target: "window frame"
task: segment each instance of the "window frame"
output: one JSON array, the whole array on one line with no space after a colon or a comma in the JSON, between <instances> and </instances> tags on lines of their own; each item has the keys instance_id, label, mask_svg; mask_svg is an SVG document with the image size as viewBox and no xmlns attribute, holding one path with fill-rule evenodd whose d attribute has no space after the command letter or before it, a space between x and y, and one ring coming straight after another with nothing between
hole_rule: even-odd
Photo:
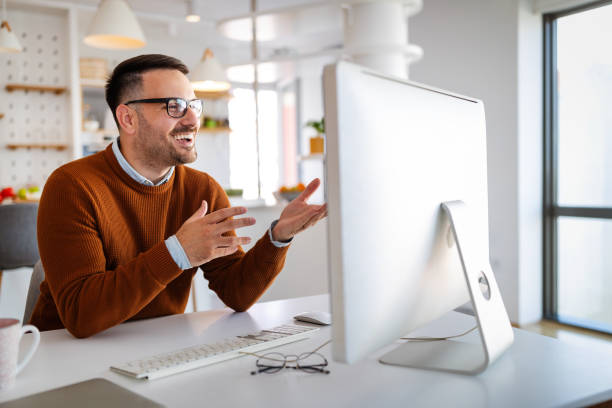
<instances>
[{"instance_id":1,"label":"window frame","mask_svg":"<svg viewBox=\"0 0 612 408\"><path fill-rule=\"evenodd\" d=\"M598 0L585 5L543 15L543 40L544 60L543 58L544 98L543 161L544 165L543 174L544 187L543 196L543 269L544 275L543 296L544 300L543 313L544 318L566 324L606 333L612 334L612 328L605 324L598 325L595 322L558 315L558 235L557 222L560 217L574 217L598 219L612 219L612 207L588 207L562 206L558 205L558 121L559 115L558 108L557 77L557 20L562 17L612 4L612 0Z\"/></svg>"}]
</instances>

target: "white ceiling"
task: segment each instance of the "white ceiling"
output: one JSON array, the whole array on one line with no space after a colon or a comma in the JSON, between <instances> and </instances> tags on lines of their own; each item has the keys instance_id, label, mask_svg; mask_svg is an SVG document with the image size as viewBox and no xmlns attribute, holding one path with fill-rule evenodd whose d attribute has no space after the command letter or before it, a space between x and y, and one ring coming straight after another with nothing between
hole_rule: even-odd
<instances>
[{"instance_id":1,"label":"white ceiling","mask_svg":"<svg viewBox=\"0 0 612 408\"><path fill-rule=\"evenodd\" d=\"M201 8L205 14L203 18L209 20L216 21L227 18L239 16L250 12L250 0L200 0ZM187 11L187 1L181 0L127 0L128 3L136 13L140 12L180 18L184 17ZM322 0L257 0L257 10L262 11L283 7L320 2ZM63 3L72 3L80 5L97 6L100 0L51 0L52 2Z\"/></svg>"},{"instance_id":2,"label":"white ceiling","mask_svg":"<svg viewBox=\"0 0 612 408\"><path fill-rule=\"evenodd\" d=\"M179 57L191 66L199 60L205 48L211 48L224 66L240 65L251 60L252 55L250 42L230 39L220 33L217 27L219 21L230 18L240 17L250 13L251 0L199 0L202 20L198 23L191 23L184 21L188 8L186 0L127 0L137 17L144 31L148 46L136 52L160 52ZM340 11L335 14L324 11L317 13L315 8L310 8L301 19L293 20L289 19L291 32L271 41L258 43L259 59L264 60L279 55L305 54L340 46L342 42L342 21ZM26 10L31 6L53 5L57 6L74 5L78 11L78 26L80 37L84 36L100 0L8 0L9 14L12 7L20 8ZM263 11L309 4L322 3L322 0L257 0L257 11ZM97 50L81 44L81 56L100 56L108 59L112 63L132 55L126 52ZM294 64L292 70L299 70L301 65L310 64L310 61L301 61Z\"/></svg>"},{"instance_id":3,"label":"white ceiling","mask_svg":"<svg viewBox=\"0 0 612 408\"><path fill-rule=\"evenodd\" d=\"M184 20L188 8L186 0L128 0L128 4L132 7L146 34L154 40L161 37L175 37L177 42L197 43L200 49L203 42L208 47L214 48L225 64L233 65L250 60L251 46L249 42L233 40L221 34L217 28L217 24L220 20L242 16L250 12L250 0L199 0L203 19L198 23L189 23ZM308 16L295 24L295 30L276 39L259 43L259 59L265 59L274 55L312 52L336 46L342 43L342 23L339 10L337 15L326 19L321 16ZM100 0L47 0L52 3L71 3L79 6L79 27L81 31L86 29ZM321 0L257 0L258 11L269 10L307 4L321 3ZM18 2L27 0L13 0ZM223 55L230 54L229 58Z\"/></svg>"}]
</instances>

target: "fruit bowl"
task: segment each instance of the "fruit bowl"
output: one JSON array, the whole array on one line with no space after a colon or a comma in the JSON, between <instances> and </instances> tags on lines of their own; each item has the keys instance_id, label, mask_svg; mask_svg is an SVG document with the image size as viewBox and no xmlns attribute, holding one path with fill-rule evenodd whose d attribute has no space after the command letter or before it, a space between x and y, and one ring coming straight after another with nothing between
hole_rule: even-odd
<instances>
[{"instance_id":1,"label":"fruit bowl","mask_svg":"<svg viewBox=\"0 0 612 408\"><path fill-rule=\"evenodd\" d=\"M243 189L232 189L229 188L225 189L225 191L229 198L230 197L236 197L241 198L243 194Z\"/></svg>"},{"instance_id":2,"label":"fruit bowl","mask_svg":"<svg viewBox=\"0 0 612 408\"><path fill-rule=\"evenodd\" d=\"M291 187L283 186L277 191L273 193L276 199L280 202L286 201L289 202L293 200L299 196L305 189L305 184L299 183L296 185Z\"/></svg>"},{"instance_id":3,"label":"fruit bowl","mask_svg":"<svg viewBox=\"0 0 612 408\"><path fill-rule=\"evenodd\" d=\"M273 193L275 198L280 202L284 201L289 202L293 200L298 197L301 193L301 191L291 191L283 192L277 191Z\"/></svg>"}]
</instances>

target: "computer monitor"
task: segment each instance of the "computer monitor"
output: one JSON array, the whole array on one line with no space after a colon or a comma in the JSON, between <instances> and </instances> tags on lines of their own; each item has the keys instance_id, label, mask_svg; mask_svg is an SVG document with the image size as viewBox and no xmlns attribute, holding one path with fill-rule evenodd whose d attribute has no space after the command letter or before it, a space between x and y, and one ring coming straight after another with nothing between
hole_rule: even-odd
<instances>
[{"instance_id":1,"label":"computer monitor","mask_svg":"<svg viewBox=\"0 0 612 408\"><path fill-rule=\"evenodd\" d=\"M333 359L349 363L355 362L392 343L406 334L473 299L484 346L471 351L449 347L457 345L448 342L410 343L381 362L461 372L480 372L512 343L512 330L489 264L486 140L484 107L481 101L386 75L344 61L325 67L323 79L326 131L325 193L328 206L328 239L333 341ZM485 361L474 361L480 353ZM421 361L413 364L414 357Z\"/></svg>"}]
</instances>

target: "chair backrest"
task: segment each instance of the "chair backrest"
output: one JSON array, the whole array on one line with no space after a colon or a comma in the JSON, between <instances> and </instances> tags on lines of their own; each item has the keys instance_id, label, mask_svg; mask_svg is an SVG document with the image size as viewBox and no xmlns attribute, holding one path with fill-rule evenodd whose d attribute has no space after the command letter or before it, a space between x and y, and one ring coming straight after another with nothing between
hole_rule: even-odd
<instances>
[{"instance_id":1,"label":"chair backrest","mask_svg":"<svg viewBox=\"0 0 612 408\"><path fill-rule=\"evenodd\" d=\"M27 324L30 320L36 303L40 293L40 285L44 278L44 270L40 259L35 265L31 276L29 288L26 302L23 320L23 324Z\"/></svg>"},{"instance_id":2,"label":"chair backrest","mask_svg":"<svg viewBox=\"0 0 612 408\"><path fill-rule=\"evenodd\" d=\"M38 205L37 203L19 203L13 204L0 205L0 270L13 269L21 267L33 266L39 258L36 232Z\"/></svg>"}]
</instances>

